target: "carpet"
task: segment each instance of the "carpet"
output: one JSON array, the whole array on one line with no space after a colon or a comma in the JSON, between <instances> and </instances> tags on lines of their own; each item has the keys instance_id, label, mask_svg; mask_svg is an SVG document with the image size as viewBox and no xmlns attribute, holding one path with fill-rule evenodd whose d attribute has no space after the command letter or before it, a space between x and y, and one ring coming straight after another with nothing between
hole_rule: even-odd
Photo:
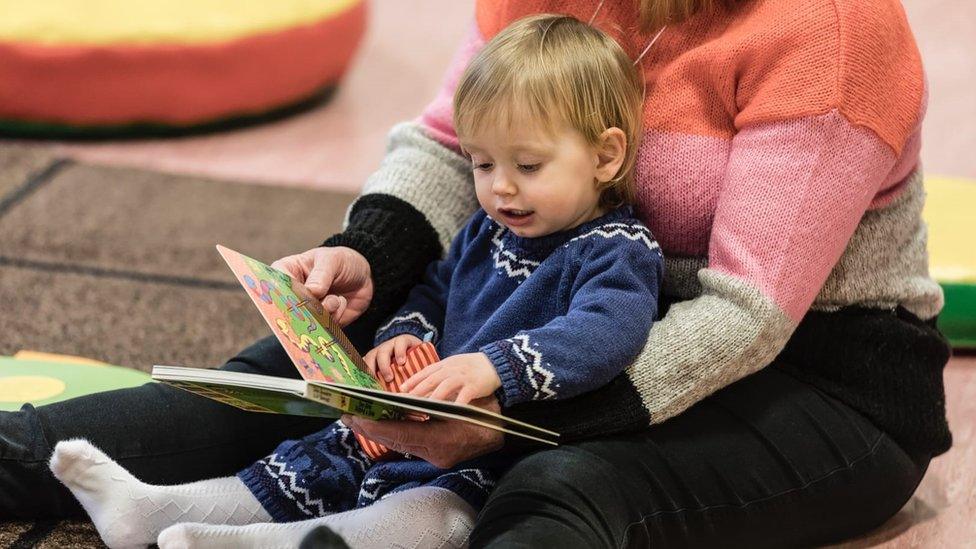
<instances>
[{"instance_id":1,"label":"carpet","mask_svg":"<svg viewBox=\"0 0 976 549\"><path fill-rule=\"evenodd\" d=\"M26 145L0 144L0 341L0 355L11 355L22 348L81 356L148 372L154 363L213 368L250 343L269 332L213 246L220 243L266 262L313 247L337 230L353 195L302 189L260 186L72 162ZM86 521L44 521L0 522L0 547L103 547L93 527Z\"/></svg>"}]
</instances>

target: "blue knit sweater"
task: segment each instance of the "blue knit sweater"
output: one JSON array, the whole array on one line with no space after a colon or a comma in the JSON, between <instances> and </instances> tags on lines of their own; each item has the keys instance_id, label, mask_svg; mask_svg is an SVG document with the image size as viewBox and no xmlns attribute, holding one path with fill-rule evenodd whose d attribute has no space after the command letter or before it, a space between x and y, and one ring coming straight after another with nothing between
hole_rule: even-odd
<instances>
[{"instance_id":1,"label":"blue knit sweater","mask_svg":"<svg viewBox=\"0 0 976 549\"><path fill-rule=\"evenodd\" d=\"M521 238L479 210L454 240L446 258L429 265L423 281L411 291L404 306L377 332L376 345L400 334L412 334L420 338L432 331L440 357L463 353L483 351L495 366L503 385L496 394L504 407L532 400L568 398L603 386L630 364L643 347L657 311L659 286L664 271L661 250L647 227L633 217L631 207L622 207L567 231L536 238Z\"/></svg>"}]
</instances>

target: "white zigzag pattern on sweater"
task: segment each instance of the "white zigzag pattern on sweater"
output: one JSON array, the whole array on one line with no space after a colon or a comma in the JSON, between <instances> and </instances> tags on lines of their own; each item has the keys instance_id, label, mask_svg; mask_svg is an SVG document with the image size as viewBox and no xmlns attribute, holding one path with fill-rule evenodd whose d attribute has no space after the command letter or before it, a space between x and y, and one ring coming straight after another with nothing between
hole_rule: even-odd
<instances>
[{"instance_id":1,"label":"white zigzag pattern on sweater","mask_svg":"<svg viewBox=\"0 0 976 549\"><path fill-rule=\"evenodd\" d=\"M369 458L362 450L358 442L354 438L353 432L340 421L337 421L336 432L340 434L339 442L346 453L345 457L359 466L361 472L365 473L369 466L368 462Z\"/></svg>"},{"instance_id":2,"label":"white zigzag pattern on sweater","mask_svg":"<svg viewBox=\"0 0 976 549\"><path fill-rule=\"evenodd\" d=\"M439 333L436 327L430 322L426 318L422 313L416 312L411 312L411 313L394 317L389 322L378 329L377 333L381 333L386 331L394 324L399 322L416 321L427 330L433 333L433 341L436 342L439 338Z\"/></svg>"},{"instance_id":3,"label":"white zigzag pattern on sweater","mask_svg":"<svg viewBox=\"0 0 976 549\"><path fill-rule=\"evenodd\" d=\"M550 388L554 378L553 373L542 366L543 355L531 348L528 334L519 334L508 340L513 343L512 352L525 364L526 376L535 391L532 400L542 400L555 398L558 394ZM531 360L525 356L531 356Z\"/></svg>"},{"instance_id":4,"label":"white zigzag pattern on sweater","mask_svg":"<svg viewBox=\"0 0 976 549\"><path fill-rule=\"evenodd\" d=\"M651 250L659 249L659 245L656 241L652 239L649 229L641 225L636 224L614 223L608 223L581 235L575 237L567 242L564 246L569 246L570 243L593 236L598 236L607 239L613 238L615 236L621 236L633 241L641 241Z\"/></svg>"},{"instance_id":5,"label":"white zigzag pattern on sweater","mask_svg":"<svg viewBox=\"0 0 976 549\"><path fill-rule=\"evenodd\" d=\"M359 493L360 500L375 502L378 498L379 491L385 486L386 486L392 483L386 480L380 479L370 478L364 480ZM388 493L383 496L383 499L390 494ZM371 486L372 491L368 490Z\"/></svg>"},{"instance_id":6,"label":"white zigzag pattern on sweater","mask_svg":"<svg viewBox=\"0 0 976 549\"><path fill-rule=\"evenodd\" d=\"M478 488L486 492L490 492L495 483L492 479L486 478L481 470L473 468L463 469L446 474L438 478L448 478L453 476L457 476L474 485Z\"/></svg>"},{"instance_id":7,"label":"white zigzag pattern on sweater","mask_svg":"<svg viewBox=\"0 0 976 549\"><path fill-rule=\"evenodd\" d=\"M504 243L501 238L507 229L501 225L492 237L492 243L495 247L493 254L494 264L495 268L503 270L509 278L521 277L526 280L540 263L526 259L520 258L514 253L504 248Z\"/></svg>"},{"instance_id":8,"label":"white zigzag pattern on sweater","mask_svg":"<svg viewBox=\"0 0 976 549\"><path fill-rule=\"evenodd\" d=\"M299 509L305 514L311 517L316 517L325 516L326 512L322 499L312 498L307 490L300 487L296 481L296 473L286 470L286 463L276 461L276 454L272 454L266 458L265 470L271 477L276 479L279 487L286 496L294 501ZM308 507L314 507L318 510L317 514L310 511ZM299 494L303 501L299 501L294 494ZM277 467L277 472L271 469L271 465ZM286 486L283 478L288 478L288 485Z\"/></svg>"}]
</instances>

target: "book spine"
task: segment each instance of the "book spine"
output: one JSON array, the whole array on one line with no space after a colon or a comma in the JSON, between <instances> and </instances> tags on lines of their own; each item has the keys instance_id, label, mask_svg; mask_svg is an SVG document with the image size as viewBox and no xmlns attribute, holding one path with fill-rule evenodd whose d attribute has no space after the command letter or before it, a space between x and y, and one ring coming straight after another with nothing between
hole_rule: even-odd
<instances>
[{"instance_id":1,"label":"book spine","mask_svg":"<svg viewBox=\"0 0 976 549\"><path fill-rule=\"evenodd\" d=\"M308 384L305 397L315 401L351 414L376 420L387 419L392 419L396 420L403 419L403 415L399 410L391 409L379 403L334 392L324 387Z\"/></svg>"}]
</instances>

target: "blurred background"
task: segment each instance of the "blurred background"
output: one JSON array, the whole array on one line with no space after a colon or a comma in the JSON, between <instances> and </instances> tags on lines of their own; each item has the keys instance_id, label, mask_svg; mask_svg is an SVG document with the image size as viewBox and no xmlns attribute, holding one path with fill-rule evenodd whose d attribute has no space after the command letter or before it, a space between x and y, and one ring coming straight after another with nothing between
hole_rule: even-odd
<instances>
[{"instance_id":1,"label":"blurred background","mask_svg":"<svg viewBox=\"0 0 976 549\"><path fill-rule=\"evenodd\" d=\"M376 0L370 3L363 42L332 101L297 116L256 127L203 136L176 139L82 144L60 143L43 144L61 154L90 162L142 167L151 169L257 183L356 191L382 158L385 132L396 122L416 116L434 94L453 51L473 17L474 0ZM904 6L922 52L930 90L928 113L924 128L922 157L927 173L976 178L976 55L976 4L957 0L905 0Z\"/></svg>"},{"instance_id":2,"label":"blurred background","mask_svg":"<svg viewBox=\"0 0 976 549\"><path fill-rule=\"evenodd\" d=\"M38 144L62 155L88 162L139 167L174 173L204 175L227 180L348 191L356 191L382 158L386 133L394 123L417 116L428 100L432 99L453 52L473 20L474 0L380 0L367 3L365 33L332 99L304 113L273 122L236 130L192 137L92 143L48 142Z\"/></svg>"},{"instance_id":3,"label":"blurred background","mask_svg":"<svg viewBox=\"0 0 976 549\"><path fill-rule=\"evenodd\" d=\"M416 117L438 89L455 47L473 21L474 0L291 0L238 3L221 37L249 37L244 47L191 48L206 40L190 31L215 32L203 12L220 6L222 0L177 0L125 3L126 17L151 32L189 43L186 65L172 64L172 50L135 47L87 58L83 48L124 30L109 24L93 6L105 6L110 0L64 0L30 4L33 11L64 19L56 7L72 4L93 23L79 30L77 49L65 49L57 59L0 39L0 108L29 99L71 113L87 109L142 108L169 117L174 96L166 88L185 76L190 83L205 81L208 66L239 70L239 79L226 96L196 88L190 102L202 113L212 112L217 122L206 132L179 136L130 138L135 133L167 133L165 127L121 128L127 139L106 139L87 129L7 124L0 118L0 183L0 409L13 409L25 400L41 404L88 391L143 383L152 364L216 367L246 345L270 333L213 249L217 242L267 262L314 246L339 229L344 211L383 156L386 132L396 122ZM928 112L923 131L922 159L930 184L933 265L951 300L943 318L958 315L957 355L946 369L947 403L955 448L935 461L916 496L886 526L844 547L973 547L976 525L976 356L963 348L976 346L976 204L976 3L964 0L903 0L922 55L929 84ZM84 521L0 522L0 547L99 547L93 528ZM69 92L71 82L94 88L113 85L112 63L131 61L133 55L145 69L161 67L161 76L142 105L86 102L86 95ZM89 60L84 70L63 72L65 87L39 92L22 85L50 63L61 63L72 56ZM244 125L222 119L222 100L234 94L261 120ZM15 385L11 379L12 372L51 372L52 379L76 379L68 384ZM0 35L26 13L20 0L0 0ZM184 9L184 28L160 11L160 6ZM282 86L312 100L300 102L274 94ZM311 35L300 30L310 23L328 31ZM85 139L66 140L49 137L72 133ZM31 28L45 37L44 25Z\"/></svg>"}]
</instances>

